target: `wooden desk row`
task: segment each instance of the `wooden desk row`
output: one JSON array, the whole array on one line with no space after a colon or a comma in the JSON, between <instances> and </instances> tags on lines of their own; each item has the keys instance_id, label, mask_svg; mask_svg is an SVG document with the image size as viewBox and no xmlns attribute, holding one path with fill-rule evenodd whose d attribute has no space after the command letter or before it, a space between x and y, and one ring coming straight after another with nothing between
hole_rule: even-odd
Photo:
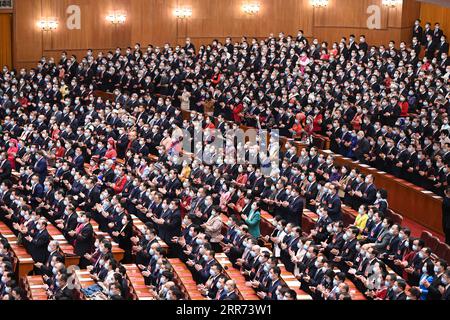
<instances>
[{"instance_id":1,"label":"wooden desk row","mask_svg":"<svg viewBox=\"0 0 450 320\"><path fill-rule=\"evenodd\" d=\"M87 270L75 270L75 275L74 284L78 287L79 297L82 300L88 300L88 299L81 291L81 289L85 289L95 284L96 283L91 277L91 273Z\"/></svg>"},{"instance_id":2,"label":"wooden desk row","mask_svg":"<svg viewBox=\"0 0 450 320\"><path fill-rule=\"evenodd\" d=\"M124 265L129 286L130 293L132 294L134 300L151 300L152 297L141 273L137 266L133 265ZM97 283L91 278L91 273L87 270L75 270L75 281L79 289L85 289ZM79 293L82 300L87 300L88 298L80 291Z\"/></svg>"},{"instance_id":3,"label":"wooden desk row","mask_svg":"<svg viewBox=\"0 0 450 320\"><path fill-rule=\"evenodd\" d=\"M16 271L20 279L21 278L27 276L29 272L33 270L34 266L34 262L31 256L24 247L19 245L17 237L13 233L6 224L0 221L0 234L5 237L8 241L13 252L18 262L16 267Z\"/></svg>"},{"instance_id":4,"label":"wooden desk row","mask_svg":"<svg viewBox=\"0 0 450 320\"><path fill-rule=\"evenodd\" d=\"M153 300L152 296L149 291L149 288L145 285L145 281L143 276L140 270L136 265L132 264L128 264L124 266L126 270L127 278L130 284L130 289L132 289L132 292L136 299L137 300Z\"/></svg>"},{"instance_id":5,"label":"wooden desk row","mask_svg":"<svg viewBox=\"0 0 450 320\"><path fill-rule=\"evenodd\" d=\"M246 281L244 277L239 270L234 268L231 262L228 258L225 253L217 253L215 256L216 261L221 265L224 271L223 271L228 277L236 282L236 288L240 297L244 300L261 300L256 294L254 290L250 287L246 286Z\"/></svg>"},{"instance_id":6,"label":"wooden desk row","mask_svg":"<svg viewBox=\"0 0 450 320\"><path fill-rule=\"evenodd\" d=\"M184 263L178 257L173 259L168 259L168 260L172 267L175 275L175 280L181 288L182 292L186 295L189 300L206 300L206 298L202 296L200 292L198 291L196 282L192 279L192 274Z\"/></svg>"},{"instance_id":7,"label":"wooden desk row","mask_svg":"<svg viewBox=\"0 0 450 320\"><path fill-rule=\"evenodd\" d=\"M48 300L48 296L45 288L45 284L43 279L42 276L38 275L39 276L28 276L24 277L24 288L27 293L29 301L30 300Z\"/></svg>"},{"instance_id":8,"label":"wooden desk row","mask_svg":"<svg viewBox=\"0 0 450 320\"><path fill-rule=\"evenodd\" d=\"M52 239L58 241L61 250L65 257L65 265L68 266L74 266L79 264L80 257L75 254L74 252L74 248L66 239L59 229L54 226L50 221L48 221L47 230L49 234Z\"/></svg>"},{"instance_id":9,"label":"wooden desk row","mask_svg":"<svg viewBox=\"0 0 450 320\"><path fill-rule=\"evenodd\" d=\"M279 263L278 266L280 268L281 272L281 278L282 280L290 289L295 291L297 295L297 299L300 300L312 300L312 297L308 294L302 290L300 289L301 285L300 281L291 273L287 271L284 265L285 264Z\"/></svg>"}]
</instances>

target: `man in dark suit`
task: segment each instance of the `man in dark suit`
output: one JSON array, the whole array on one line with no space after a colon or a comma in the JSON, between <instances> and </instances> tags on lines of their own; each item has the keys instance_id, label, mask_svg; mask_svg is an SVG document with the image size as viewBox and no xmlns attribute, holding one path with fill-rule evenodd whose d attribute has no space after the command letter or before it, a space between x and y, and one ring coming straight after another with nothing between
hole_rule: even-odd
<instances>
[{"instance_id":1,"label":"man in dark suit","mask_svg":"<svg viewBox=\"0 0 450 320\"><path fill-rule=\"evenodd\" d=\"M268 276L270 280L269 281L267 287L262 290L263 291L258 291L257 294L261 299L268 300L277 300L277 297L276 292L278 288L279 285L281 285L281 281L280 277L281 275L281 271L279 267L275 266L270 269L269 272Z\"/></svg>"},{"instance_id":2,"label":"man in dark suit","mask_svg":"<svg viewBox=\"0 0 450 320\"><path fill-rule=\"evenodd\" d=\"M340 251L338 256L335 257L333 261L335 262L340 270L345 272L349 269L348 262L353 262L355 258L357 253L356 246L358 242L357 237L359 234L359 229L356 227L349 227L343 237L344 241L345 241Z\"/></svg>"},{"instance_id":3,"label":"man in dark suit","mask_svg":"<svg viewBox=\"0 0 450 320\"><path fill-rule=\"evenodd\" d=\"M425 51L426 52L425 55L429 60L432 60L434 58L436 49L436 43L434 40L432 35L430 34L426 36Z\"/></svg>"},{"instance_id":4,"label":"man in dark suit","mask_svg":"<svg viewBox=\"0 0 450 320\"><path fill-rule=\"evenodd\" d=\"M181 215L179 207L179 203L178 200L171 201L169 206L162 214L159 218L155 216L152 217L153 222L157 224L158 228L158 232L161 239L167 243L171 243L172 238L180 235L181 229Z\"/></svg>"},{"instance_id":5,"label":"man in dark suit","mask_svg":"<svg viewBox=\"0 0 450 320\"><path fill-rule=\"evenodd\" d=\"M439 43L441 39L441 37L444 35L443 31L442 31L439 23L435 23L435 26L432 34L433 36L433 40L435 43Z\"/></svg>"},{"instance_id":6,"label":"man in dark suit","mask_svg":"<svg viewBox=\"0 0 450 320\"><path fill-rule=\"evenodd\" d=\"M305 199L306 204L306 208L313 211L315 210L315 206L311 204L311 200L315 200L317 196L318 192L318 184L316 180L316 173L314 172L310 172L309 175L308 179L309 183L302 193Z\"/></svg>"},{"instance_id":7,"label":"man in dark suit","mask_svg":"<svg viewBox=\"0 0 450 320\"><path fill-rule=\"evenodd\" d=\"M210 269L210 276L205 285L204 286L200 286L200 290L204 296L205 296L211 299L216 299L217 295L220 290L221 283L219 282L223 281L224 276L222 272L223 272L223 269L221 265L217 263L215 263Z\"/></svg>"},{"instance_id":8,"label":"man in dark suit","mask_svg":"<svg viewBox=\"0 0 450 320\"><path fill-rule=\"evenodd\" d=\"M291 192L291 196L286 200L288 204L287 209L286 221L292 223L296 226L300 226L301 227L304 204L303 200L300 196L300 192L301 192L300 188L296 187L297 188L293 188Z\"/></svg>"},{"instance_id":9,"label":"man in dark suit","mask_svg":"<svg viewBox=\"0 0 450 320\"><path fill-rule=\"evenodd\" d=\"M443 289L442 300L450 301L450 270L446 270L442 278L442 285Z\"/></svg>"},{"instance_id":10,"label":"man in dark suit","mask_svg":"<svg viewBox=\"0 0 450 320\"><path fill-rule=\"evenodd\" d=\"M38 199L41 199L44 195L44 190L43 185L39 183L39 177L35 174L31 179L31 186L26 186L26 187L30 192L31 190L30 199L30 203L34 205L38 205Z\"/></svg>"},{"instance_id":11,"label":"man in dark suit","mask_svg":"<svg viewBox=\"0 0 450 320\"><path fill-rule=\"evenodd\" d=\"M37 230L33 236L29 235L25 237L26 243L26 247L35 262L45 263L47 258L48 252L47 248L50 241L50 236L47 230L47 222L43 220L39 220L36 225Z\"/></svg>"},{"instance_id":12,"label":"man in dark suit","mask_svg":"<svg viewBox=\"0 0 450 320\"><path fill-rule=\"evenodd\" d=\"M148 265L151 258L151 248L153 244L157 244L158 243L157 234L156 230L152 227L150 223L148 223L147 225L146 223L146 228L144 236L141 240L140 242L137 246L138 249L136 253L136 264Z\"/></svg>"},{"instance_id":13,"label":"man in dark suit","mask_svg":"<svg viewBox=\"0 0 450 320\"><path fill-rule=\"evenodd\" d=\"M90 216L84 212L80 212L77 219L78 225L75 230L69 232L69 235L74 238L74 253L80 257L80 261L79 265L82 269L91 263L84 257L86 253L92 253L92 249L95 241L94 232L93 228L90 222Z\"/></svg>"},{"instance_id":14,"label":"man in dark suit","mask_svg":"<svg viewBox=\"0 0 450 320\"><path fill-rule=\"evenodd\" d=\"M341 210L341 202L340 198L337 193L337 190L335 185L330 185L329 189L330 191L330 196L327 201L327 209L328 217L333 221L338 221L342 219Z\"/></svg>"},{"instance_id":15,"label":"man in dark suit","mask_svg":"<svg viewBox=\"0 0 450 320\"><path fill-rule=\"evenodd\" d=\"M424 281L423 284L428 290L428 293L426 299L429 300L440 300L442 297L442 295L439 287L442 286L444 277L445 277L445 272L448 266L447 262L443 259L439 259L439 260L435 262L435 277L434 277L432 282L430 284L428 281Z\"/></svg>"},{"instance_id":16,"label":"man in dark suit","mask_svg":"<svg viewBox=\"0 0 450 320\"><path fill-rule=\"evenodd\" d=\"M444 53L448 55L449 51L449 44L447 41L447 37L444 35L442 35L439 43L437 46L438 53L438 57L441 58L442 53Z\"/></svg>"},{"instance_id":17,"label":"man in dark suit","mask_svg":"<svg viewBox=\"0 0 450 320\"><path fill-rule=\"evenodd\" d=\"M47 250L48 248L48 253L49 253L45 263L37 262L36 261L35 266L38 270L38 274L46 275L50 277L53 275L52 272L52 262L56 256L58 261L64 261L64 257L62 253L60 251L59 244L57 241L53 240L49 243Z\"/></svg>"},{"instance_id":18,"label":"man in dark suit","mask_svg":"<svg viewBox=\"0 0 450 320\"><path fill-rule=\"evenodd\" d=\"M73 166L78 170L84 171L84 158L82 150L78 147L75 151L75 155L72 161Z\"/></svg>"},{"instance_id":19,"label":"man in dark suit","mask_svg":"<svg viewBox=\"0 0 450 320\"><path fill-rule=\"evenodd\" d=\"M423 30L423 29L421 25L421 20L419 19L418 18L415 22L413 29L412 35L413 39L415 37L420 40L421 38L422 40Z\"/></svg>"},{"instance_id":20,"label":"man in dark suit","mask_svg":"<svg viewBox=\"0 0 450 320\"><path fill-rule=\"evenodd\" d=\"M363 189L362 196L360 197L363 203L367 205L373 205L376 199L377 191L377 190L374 184L374 180L373 176L370 174L365 177L365 188Z\"/></svg>"},{"instance_id":21,"label":"man in dark suit","mask_svg":"<svg viewBox=\"0 0 450 320\"><path fill-rule=\"evenodd\" d=\"M397 281L395 282L393 287L394 295L392 299L393 300L406 300L407 297L405 291L406 287L406 283L405 281L401 279L397 279Z\"/></svg>"},{"instance_id":22,"label":"man in dark suit","mask_svg":"<svg viewBox=\"0 0 450 320\"><path fill-rule=\"evenodd\" d=\"M354 149L353 148L353 153L354 159L358 160L362 162L365 158L363 157L369 152L370 148L370 144L366 137L365 139L364 133L363 131L359 131L357 135L357 139L358 141Z\"/></svg>"},{"instance_id":23,"label":"man in dark suit","mask_svg":"<svg viewBox=\"0 0 450 320\"><path fill-rule=\"evenodd\" d=\"M239 300L239 296L236 293L236 282L233 280L227 280L225 284L224 289L221 295L218 300Z\"/></svg>"},{"instance_id":24,"label":"man in dark suit","mask_svg":"<svg viewBox=\"0 0 450 320\"><path fill-rule=\"evenodd\" d=\"M74 289L71 289L68 285L69 275L64 273L59 278L59 286L53 296L54 300L75 300L74 291Z\"/></svg>"},{"instance_id":25,"label":"man in dark suit","mask_svg":"<svg viewBox=\"0 0 450 320\"><path fill-rule=\"evenodd\" d=\"M88 211L92 209L96 204L100 202L100 191L98 187L95 183L93 179L88 179L86 182L86 187L83 194L84 201L80 204L80 207L84 207L85 210Z\"/></svg>"},{"instance_id":26,"label":"man in dark suit","mask_svg":"<svg viewBox=\"0 0 450 320\"><path fill-rule=\"evenodd\" d=\"M42 185L43 184L47 175L47 163L44 152L40 150L37 154L37 160L34 165L33 169L34 173L38 175L39 177L39 181Z\"/></svg>"},{"instance_id":27,"label":"man in dark suit","mask_svg":"<svg viewBox=\"0 0 450 320\"><path fill-rule=\"evenodd\" d=\"M11 165L6 152L1 152L0 155L0 182L1 182L5 180L9 180L11 177L11 172L12 170Z\"/></svg>"}]
</instances>

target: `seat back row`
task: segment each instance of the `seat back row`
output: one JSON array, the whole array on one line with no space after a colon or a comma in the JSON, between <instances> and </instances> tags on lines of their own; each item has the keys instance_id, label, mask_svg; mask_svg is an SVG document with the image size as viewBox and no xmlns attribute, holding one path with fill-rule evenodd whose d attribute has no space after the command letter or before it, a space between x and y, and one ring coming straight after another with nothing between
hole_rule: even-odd
<instances>
[{"instance_id":1,"label":"seat back row","mask_svg":"<svg viewBox=\"0 0 450 320\"><path fill-rule=\"evenodd\" d=\"M438 238L427 231L423 231L421 235L421 239L425 242L425 246L430 248L433 254L432 256L435 260L436 259L440 258L445 260L446 262L450 264L450 246L443 242Z\"/></svg>"}]
</instances>

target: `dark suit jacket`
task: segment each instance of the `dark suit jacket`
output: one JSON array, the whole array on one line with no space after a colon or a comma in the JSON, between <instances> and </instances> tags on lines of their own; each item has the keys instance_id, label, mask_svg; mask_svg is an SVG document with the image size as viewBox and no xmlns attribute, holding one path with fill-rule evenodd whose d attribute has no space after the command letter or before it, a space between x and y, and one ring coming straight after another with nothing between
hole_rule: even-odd
<instances>
[{"instance_id":1,"label":"dark suit jacket","mask_svg":"<svg viewBox=\"0 0 450 320\"><path fill-rule=\"evenodd\" d=\"M39 174L40 183L43 183L47 175L47 160L46 162L45 158L41 158L35 163L34 167L34 171L38 176Z\"/></svg>"},{"instance_id":2,"label":"dark suit jacket","mask_svg":"<svg viewBox=\"0 0 450 320\"><path fill-rule=\"evenodd\" d=\"M340 220L342 219L341 214L341 201L338 195L336 194L333 198L329 200L327 208L328 215L331 220L336 221Z\"/></svg>"},{"instance_id":3,"label":"dark suit jacket","mask_svg":"<svg viewBox=\"0 0 450 320\"><path fill-rule=\"evenodd\" d=\"M35 262L38 262L45 263L48 253L47 247L50 241L50 237L48 232L45 228L44 230L37 232L36 233L33 238L31 242L28 242L28 244L27 248L32 257Z\"/></svg>"},{"instance_id":4,"label":"dark suit jacket","mask_svg":"<svg viewBox=\"0 0 450 320\"><path fill-rule=\"evenodd\" d=\"M171 239L175 236L179 235L181 231L181 214L179 209L174 211L168 210L169 211L162 214L161 218L164 219L164 223L158 226L159 235L161 239L167 243L170 243Z\"/></svg>"},{"instance_id":5,"label":"dark suit jacket","mask_svg":"<svg viewBox=\"0 0 450 320\"><path fill-rule=\"evenodd\" d=\"M88 222L75 237L75 241L74 245L75 249L74 251L76 255L83 256L87 253L91 253L95 241L94 236L94 231L92 225Z\"/></svg>"},{"instance_id":6,"label":"dark suit jacket","mask_svg":"<svg viewBox=\"0 0 450 320\"><path fill-rule=\"evenodd\" d=\"M74 294L74 290L73 289L69 289L66 285L66 287L62 289L60 288L56 291L54 296L55 300L75 300Z\"/></svg>"}]
</instances>

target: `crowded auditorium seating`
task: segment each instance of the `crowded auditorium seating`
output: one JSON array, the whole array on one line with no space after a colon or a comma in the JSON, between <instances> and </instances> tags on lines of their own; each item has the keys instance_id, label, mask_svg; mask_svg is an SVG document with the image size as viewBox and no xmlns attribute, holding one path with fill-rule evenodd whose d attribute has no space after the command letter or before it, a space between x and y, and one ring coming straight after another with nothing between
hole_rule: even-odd
<instances>
[{"instance_id":1,"label":"crowded auditorium seating","mask_svg":"<svg viewBox=\"0 0 450 320\"><path fill-rule=\"evenodd\" d=\"M7 300L305 300L450 300L449 202L450 198L450 143L449 134L450 72L447 40L437 24L422 36L414 32L410 42L372 46L364 35L344 37L333 44L311 36L308 40L300 29L295 37L282 33L265 38L212 40L197 49L188 37L184 46L145 47L140 44L107 52L89 49L81 54L62 52L60 59L44 55L33 68L17 70L2 68L0 82L0 298Z\"/></svg>"}]
</instances>

